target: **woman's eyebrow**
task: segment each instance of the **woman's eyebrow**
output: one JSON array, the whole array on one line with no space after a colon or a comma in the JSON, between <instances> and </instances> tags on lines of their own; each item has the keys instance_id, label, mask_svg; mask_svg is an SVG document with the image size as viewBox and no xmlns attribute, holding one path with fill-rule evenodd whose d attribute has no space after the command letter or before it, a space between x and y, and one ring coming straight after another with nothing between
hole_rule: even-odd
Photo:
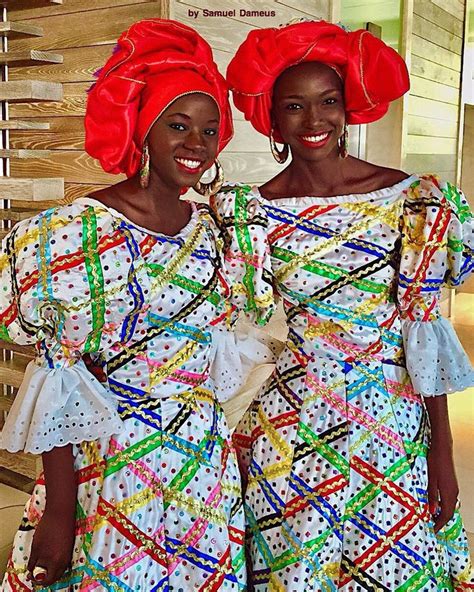
<instances>
[{"instance_id":1,"label":"woman's eyebrow","mask_svg":"<svg viewBox=\"0 0 474 592\"><path fill-rule=\"evenodd\" d=\"M174 112L176 113L171 113L167 115L168 118L173 117L179 116L184 118L188 120L192 119L191 118L189 115L179 112ZM213 118L209 120L208 119L208 123L219 123L219 119Z\"/></svg>"}]
</instances>

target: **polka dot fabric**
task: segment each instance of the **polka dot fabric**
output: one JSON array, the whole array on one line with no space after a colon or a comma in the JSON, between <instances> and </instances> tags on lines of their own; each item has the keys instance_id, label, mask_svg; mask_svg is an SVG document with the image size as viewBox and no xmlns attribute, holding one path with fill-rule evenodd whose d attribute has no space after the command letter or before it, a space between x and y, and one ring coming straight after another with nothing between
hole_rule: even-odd
<instances>
[{"instance_id":1,"label":"polka dot fabric","mask_svg":"<svg viewBox=\"0 0 474 592\"><path fill-rule=\"evenodd\" d=\"M440 286L457 287L474 268L473 251L474 239L471 213L465 197L457 188L448 183L441 184L436 177L426 177L413 184L405 202L403 217L402 250L398 282L398 298L407 365L412 383L416 391L428 397L464 389L474 384L474 372L462 347L449 322L439 315Z\"/></svg>"},{"instance_id":2,"label":"polka dot fabric","mask_svg":"<svg viewBox=\"0 0 474 592\"><path fill-rule=\"evenodd\" d=\"M423 332L433 338L443 336L442 346L449 356L455 337L451 326L438 315L439 290L444 282L455 287L472 268L470 216L460 191L448 184L441 184L436 178L412 176L395 186L363 195L265 199L253 188L241 184L219 194L213 205L227 230L226 272L232 277L234 304L242 309L243 299L259 324L272 310L275 292L283 300L290 335L274 372L237 427L234 437L242 469L247 476L245 501L251 582L257 592L331 591L358 592L367 591L422 592L474 589L474 582L464 530L458 512L437 537L427 506L427 470L428 420L415 373L443 372L444 355L431 359L434 365L426 368L418 363L420 347L409 338L404 347L403 336ZM462 366L451 378L449 391L468 385Z\"/></svg>"},{"instance_id":3,"label":"polka dot fabric","mask_svg":"<svg viewBox=\"0 0 474 592\"><path fill-rule=\"evenodd\" d=\"M37 345L36 367L42 378L27 382L29 410L45 409L49 397L55 414L38 418L46 439L60 436L72 442L78 483L76 538L71 571L53 587L57 590L198 591L245 590L244 521L240 483L235 454L222 410L216 399L209 370L214 354L212 339L214 328L227 316L226 294L230 291L222 276L217 243L221 240L213 219L205 206L194 206L190 223L174 237L148 232L92 199L85 198L22 223L6 239L0 263L5 280L2 284L0 328L2 338ZM26 569L33 534L45 507L45 483L41 477L26 508L1 590L33 590ZM55 376L86 372L80 357L89 352L103 369L106 381L100 384L90 373L87 393L80 379L75 381L75 388L41 388L42 380L51 385ZM93 421L79 426L69 407L92 416L116 414L120 425L111 435ZM40 450L45 444L35 436L38 426L22 425L22 431L29 431ZM74 437L64 428L74 423ZM17 413L28 415L23 406ZM83 441L74 438L82 431ZM9 415L8 422L15 423L15 417Z\"/></svg>"}]
</instances>

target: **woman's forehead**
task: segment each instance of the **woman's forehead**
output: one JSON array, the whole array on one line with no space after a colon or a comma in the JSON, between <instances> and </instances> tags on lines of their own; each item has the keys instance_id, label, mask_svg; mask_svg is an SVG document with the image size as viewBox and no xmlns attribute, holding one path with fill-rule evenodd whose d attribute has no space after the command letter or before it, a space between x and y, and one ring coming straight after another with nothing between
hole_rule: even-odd
<instances>
[{"instance_id":1,"label":"woman's forehead","mask_svg":"<svg viewBox=\"0 0 474 592\"><path fill-rule=\"evenodd\" d=\"M192 93L188 93L175 99L166 109L164 113L173 112L177 110L190 110L203 109L219 114L219 109L215 99L206 93L200 92L194 92Z\"/></svg>"},{"instance_id":2,"label":"woman's forehead","mask_svg":"<svg viewBox=\"0 0 474 592\"><path fill-rule=\"evenodd\" d=\"M335 89L342 90L342 82L338 74L332 67L320 62L306 62L291 67L285 70L277 79L274 86L274 95L288 94L294 91L303 92L307 91Z\"/></svg>"}]
</instances>

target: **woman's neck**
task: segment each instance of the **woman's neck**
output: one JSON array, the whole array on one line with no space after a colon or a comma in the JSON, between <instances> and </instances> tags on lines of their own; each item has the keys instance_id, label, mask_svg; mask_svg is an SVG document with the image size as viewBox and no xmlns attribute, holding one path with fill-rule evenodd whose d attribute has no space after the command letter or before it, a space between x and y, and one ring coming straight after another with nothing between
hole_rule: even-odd
<instances>
[{"instance_id":1,"label":"woman's neck","mask_svg":"<svg viewBox=\"0 0 474 592\"><path fill-rule=\"evenodd\" d=\"M260 188L261 195L266 198L315 196L328 197L342 195L366 193L384 188L390 187L408 177L403 171L378 166L354 157L349 156L344 159L339 157L333 158L329 157L321 161L305 161L297 158L293 160L287 168Z\"/></svg>"},{"instance_id":2,"label":"woman's neck","mask_svg":"<svg viewBox=\"0 0 474 592\"><path fill-rule=\"evenodd\" d=\"M345 184L347 166L348 162L340 157L334 158L327 158L321 161L304 161L299 159L292 161L287 169L288 189L299 192L300 195L333 195L337 188Z\"/></svg>"},{"instance_id":3,"label":"woman's neck","mask_svg":"<svg viewBox=\"0 0 474 592\"><path fill-rule=\"evenodd\" d=\"M179 188L169 188L150 177L150 182L147 188L142 188L139 183L138 177L134 177L90 195L95 199L118 211L135 224L152 231L172 235L180 231L190 221L191 211L189 203L180 199L180 193Z\"/></svg>"},{"instance_id":4,"label":"woman's neck","mask_svg":"<svg viewBox=\"0 0 474 592\"><path fill-rule=\"evenodd\" d=\"M307 161L297 158L293 159L286 169L261 187L261 194L270 198L277 197L315 195L331 195L343 183L346 176L346 170L347 164L346 160L339 157L329 157L319 161Z\"/></svg>"}]
</instances>

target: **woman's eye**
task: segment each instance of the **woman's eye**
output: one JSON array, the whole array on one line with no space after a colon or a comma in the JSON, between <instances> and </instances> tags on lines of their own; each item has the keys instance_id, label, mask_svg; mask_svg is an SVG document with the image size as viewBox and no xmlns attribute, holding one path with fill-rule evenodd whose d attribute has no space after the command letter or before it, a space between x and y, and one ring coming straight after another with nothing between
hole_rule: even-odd
<instances>
[{"instance_id":1,"label":"woman's eye","mask_svg":"<svg viewBox=\"0 0 474 592\"><path fill-rule=\"evenodd\" d=\"M180 131L183 131L187 128L181 123L170 123L169 126L170 127L173 129Z\"/></svg>"},{"instance_id":2,"label":"woman's eye","mask_svg":"<svg viewBox=\"0 0 474 592\"><path fill-rule=\"evenodd\" d=\"M300 104L294 103L286 105L286 109L291 111L296 110L298 110L302 108Z\"/></svg>"},{"instance_id":3,"label":"woman's eye","mask_svg":"<svg viewBox=\"0 0 474 592\"><path fill-rule=\"evenodd\" d=\"M328 104L331 105L336 103L337 101L338 100L334 97L329 97L324 100L324 104Z\"/></svg>"},{"instance_id":4,"label":"woman's eye","mask_svg":"<svg viewBox=\"0 0 474 592\"><path fill-rule=\"evenodd\" d=\"M218 132L218 130L213 128L208 128L210 129L206 129L204 133L209 136L215 136Z\"/></svg>"}]
</instances>

